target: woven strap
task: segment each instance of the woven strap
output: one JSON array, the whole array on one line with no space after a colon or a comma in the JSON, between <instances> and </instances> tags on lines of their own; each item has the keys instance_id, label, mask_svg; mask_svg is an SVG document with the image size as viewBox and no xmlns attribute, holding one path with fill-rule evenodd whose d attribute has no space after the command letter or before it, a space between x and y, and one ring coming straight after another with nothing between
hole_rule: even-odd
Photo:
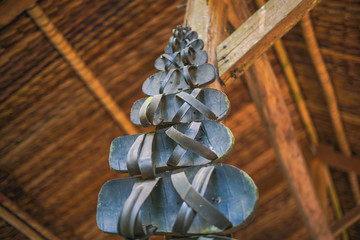
<instances>
[{"instance_id":1,"label":"woven strap","mask_svg":"<svg viewBox=\"0 0 360 240\"><path fill-rule=\"evenodd\" d=\"M198 111L204 115L209 119L213 120L217 120L218 117L211 111L208 107L198 100L193 96L192 95L185 92L181 92L175 95L183 100ZM197 89L196 91L198 91Z\"/></svg>"},{"instance_id":2,"label":"woven strap","mask_svg":"<svg viewBox=\"0 0 360 240\"><path fill-rule=\"evenodd\" d=\"M201 123L195 123L195 122L190 126L189 133L190 131L189 136L186 135L177 130L173 127L171 127L165 131L166 135L178 144L184 149L189 150L200 155L201 156L212 161L217 159L218 158L217 154L199 142L195 141L192 137L195 133L197 131L198 133L200 126ZM171 159L171 162L176 162L181 160L177 159L180 155L181 155L181 151L174 153L175 157Z\"/></svg>"},{"instance_id":3,"label":"woven strap","mask_svg":"<svg viewBox=\"0 0 360 240\"><path fill-rule=\"evenodd\" d=\"M132 146L131 146L127 155L127 167L128 171L131 176L141 174L144 179L155 178L155 164L152 158L152 149L155 133L146 133L148 134L143 134L138 137L134 142Z\"/></svg>"},{"instance_id":4,"label":"woven strap","mask_svg":"<svg viewBox=\"0 0 360 240\"><path fill-rule=\"evenodd\" d=\"M127 238L133 239L137 239L144 236L149 235L149 230L154 228L151 226L142 227L140 212L141 207L152 191L158 182L160 178L158 176L157 178L140 182L136 182L133 187L132 191L130 195L125 202L119 218L118 226L118 230L119 234Z\"/></svg>"},{"instance_id":5,"label":"woven strap","mask_svg":"<svg viewBox=\"0 0 360 240\"><path fill-rule=\"evenodd\" d=\"M201 168L195 176L191 185L188 180L184 172L177 173L171 175L171 179L174 187L177 192L184 201L180 209L176 219L173 226L173 231L178 233L185 234L190 227L195 216L195 212L208 222L213 225L223 230L224 230L232 226L232 223L216 208L207 200L202 196L204 195L211 176L214 170L214 166Z\"/></svg>"},{"instance_id":6,"label":"woven strap","mask_svg":"<svg viewBox=\"0 0 360 240\"><path fill-rule=\"evenodd\" d=\"M153 125L157 125L161 123L161 119L154 119L154 117L161 101L163 96L162 94L161 94L150 97L148 97L144 102L140 108L139 113L140 122L143 127L147 127Z\"/></svg>"}]
</instances>

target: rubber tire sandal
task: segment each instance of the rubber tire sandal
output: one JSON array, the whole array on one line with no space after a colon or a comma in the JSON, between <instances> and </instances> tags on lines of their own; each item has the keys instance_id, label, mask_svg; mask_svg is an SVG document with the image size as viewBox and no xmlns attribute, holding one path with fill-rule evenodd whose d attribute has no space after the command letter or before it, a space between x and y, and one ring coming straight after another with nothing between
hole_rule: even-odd
<instances>
[{"instance_id":1,"label":"rubber tire sandal","mask_svg":"<svg viewBox=\"0 0 360 240\"><path fill-rule=\"evenodd\" d=\"M111 169L115 171L132 175L137 175L141 174L143 178L155 178L155 172L161 172L178 168L204 165L213 162L221 162L229 156L233 148L234 142L234 138L230 130L224 125L215 121L204 121L202 122L195 122L176 125L149 133L125 136L119 137L113 140L110 149L109 164Z\"/></svg>"},{"instance_id":2,"label":"rubber tire sandal","mask_svg":"<svg viewBox=\"0 0 360 240\"><path fill-rule=\"evenodd\" d=\"M167 71L174 68L181 68L187 65L193 65L198 66L207 63L208 59L208 55L206 51L202 50L197 50L193 49L191 46L185 48L178 52L176 52L172 54L163 54L155 60L154 67L158 70L163 71Z\"/></svg>"},{"instance_id":3,"label":"rubber tire sandal","mask_svg":"<svg viewBox=\"0 0 360 240\"><path fill-rule=\"evenodd\" d=\"M127 178L112 180L104 184L99 193L97 209L97 223L99 228L106 233L119 234L130 239L147 237L152 234L180 236L203 235L227 235L248 225L253 219L257 208L258 196L258 191L253 181L246 173L235 167L223 164L211 164L205 167L192 167L159 174L156 179L146 180L139 178Z\"/></svg>"},{"instance_id":4,"label":"rubber tire sandal","mask_svg":"<svg viewBox=\"0 0 360 240\"><path fill-rule=\"evenodd\" d=\"M130 118L133 123L137 125L141 125L145 127L153 125L164 125L206 120L214 120L219 121L226 117L230 109L230 103L226 95L222 92L216 89L208 88L196 88L192 90L187 90L174 94L165 94L155 95L150 97L137 100L133 105L130 114Z\"/></svg>"},{"instance_id":5,"label":"rubber tire sandal","mask_svg":"<svg viewBox=\"0 0 360 240\"><path fill-rule=\"evenodd\" d=\"M164 93L166 94L175 93L184 90L192 89L198 87L208 84L214 81L216 76L215 68L210 64L202 64L204 65L196 66L192 65L183 67L182 69L172 69L168 71L162 71L154 74L147 78L143 83L142 90L146 95L151 96Z\"/></svg>"},{"instance_id":6,"label":"rubber tire sandal","mask_svg":"<svg viewBox=\"0 0 360 240\"><path fill-rule=\"evenodd\" d=\"M190 46L196 50L201 50L204 48L204 44L203 40L199 39L195 39L191 40L186 39L183 41L177 39L173 37L171 37L169 41L171 42L165 47L164 52L167 54L172 54L176 52L180 51L185 48Z\"/></svg>"}]
</instances>

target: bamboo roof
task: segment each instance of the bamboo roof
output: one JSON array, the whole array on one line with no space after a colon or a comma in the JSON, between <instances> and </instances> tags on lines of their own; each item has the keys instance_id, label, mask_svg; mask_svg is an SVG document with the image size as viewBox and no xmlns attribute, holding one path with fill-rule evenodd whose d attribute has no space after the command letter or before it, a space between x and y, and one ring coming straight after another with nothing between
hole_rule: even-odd
<instances>
[{"instance_id":1,"label":"bamboo roof","mask_svg":"<svg viewBox=\"0 0 360 240\"><path fill-rule=\"evenodd\" d=\"M4 214L0 220L0 239L23 239L34 234L45 239L121 239L101 232L96 225L96 209L97 195L103 183L111 179L128 176L110 171L108 164L109 147L112 140L119 136L148 130L128 124L120 115L128 116L133 102L144 96L141 90L142 82L156 71L153 65L155 59L163 53L172 29L184 22L186 0L165 1L139 1L42 0L37 2L38 10L21 12L0 28L0 195L1 211L7 211L15 216L11 225ZM332 156L348 162L354 161L353 170L359 169L360 153L360 1L354 0L343 1L327 0L318 4L310 13L310 19L329 80L332 84L341 123L343 127L343 140L339 140L334 121L334 110L329 108L329 102L310 51L315 48L306 39L307 33L303 23L296 24L282 39L283 45L288 54L289 64L283 65L275 48L270 48L266 53L277 79L294 127L296 138L310 167L314 155L328 163L331 177L343 214L350 213L357 205L348 174L349 167L330 162ZM259 189L260 197L259 209L254 222L246 228L232 235L237 239L311 239L310 234L278 162L267 131L258 113L244 75L234 74L233 81L223 88L231 103L231 113L224 122L233 132L236 142L233 154L224 162L242 168L253 178ZM296 103L299 96L292 93L286 71L288 65L292 67L320 145L317 156L314 151L314 141L310 136ZM57 31L53 34L66 42L51 43L33 19L45 15ZM325 208L325 216L331 227L338 222L331 197L326 197L322 204ZM238 27L234 21L234 8L228 5L226 13L225 35L229 36ZM360 221L349 226L342 239L360 239ZM255 1L246 0L251 14L258 9ZM64 56L72 50L76 56L69 59ZM112 102L117 104L117 108L109 108ZM49 23L43 22L45 27L49 27ZM23 226L24 232L17 230ZM315 168L316 173L323 171Z\"/></svg>"}]
</instances>

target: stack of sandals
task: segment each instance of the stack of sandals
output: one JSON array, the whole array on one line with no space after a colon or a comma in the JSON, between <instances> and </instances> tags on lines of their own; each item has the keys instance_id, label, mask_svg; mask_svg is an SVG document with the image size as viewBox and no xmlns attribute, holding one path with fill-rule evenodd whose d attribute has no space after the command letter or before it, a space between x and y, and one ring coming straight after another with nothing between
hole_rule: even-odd
<instances>
[{"instance_id":1,"label":"stack of sandals","mask_svg":"<svg viewBox=\"0 0 360 240\"><path fill-rule=\"evenodd\" d=\"M118 234L128 239L146 239L153 234L180 237L184 239L225 239L216 235L227 235L248 225L253 219L257 208L258 192L253 180L244 172L232 166L218 163L223 161L229 156L234 144L234 138L230 130L220 122L229 112L230 104L226 95L221 91L210 88L198 88L214 81L216 75L214 67L207 63L208 57L202 40L198 38L197 33L188 27L178 26L174 31L164 52L155 62L155 67L159 72L147 78L143 85L143 92L150 97L138 100L133 105L131 111L131 121L135 124L145 126L156 126L157 131L134 135L117 137L111 144L109 162L111 169L117 172L128 173L133 177L108 181L101 188L98 199L97 214L98 228L107 233Z\"/></svg>"}]
</instances>

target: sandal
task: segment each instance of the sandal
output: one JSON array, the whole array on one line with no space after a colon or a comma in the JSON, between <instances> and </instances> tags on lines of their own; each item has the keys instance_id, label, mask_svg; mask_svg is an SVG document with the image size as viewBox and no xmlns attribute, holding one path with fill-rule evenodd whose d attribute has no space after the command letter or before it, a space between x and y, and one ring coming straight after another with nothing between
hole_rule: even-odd
<instances>
[{"instance_id":1,"label":"sandal","mask_svg":"<svg viewBox=\"0 0 360 240\"><path fill-rule=\"evenodd\" d=\"M205 167L192 167L159 174L157 178L149 180L143 180L139 178L126 178L107 181L101 188L98 199L97 212L97 225L104 232L116 234L132 239L145 238L152 234L180 236L217 234L215 235L227 235L248 225L253 219L257 208L258 196L258 191L252 179L244 172L232 166L223 164L212 164Z\"/></svg>"},{"instance_id":2,"label":"sandal","mask_svg":"<svg viewBox=\"0 0 360 240\"><path fill-rule=\"evenodd\" d=\"M190 46L196 50L201 50L204 48L204 44L203 40L199 39L194 39L190 40L186 39L183 41L176 39L178 38L170 37L169 41L170 43L165 47L164 52L168 54L172 54L176 52L180 51L185 48Z\"/></svg>"},{"instance_id":3,"label":"sandal","mask_svg":"<svg viewBox=\"0 0 360 240\"><path fill-rule=\"evenodd\" d=\"M181 68L185 66L186 65L194 65L198 66L207 63L208 59L208 55L207 55L206 51L200 50L196 50L190 46L185 48L178 52L176 52L171 55L167 54L163 54L158 58L155 61L154 65L157 70L164 71L175 68Z\"/></svg>"},{"instance_id":4,"label":"sandal","mask_svg":"<svg viewBox=\"0 0 360 240\"><path fill-rule=\"evenodd\" d=\"M197 66L191 65L183 67L181 70L177 69L172 69L168 71L162 71L154 74L147 78L144 82L142 88L144 94L151 96L164 93L166 94L175 93L184 90L192 89L198 87L208 84L214 81L216 76L215 68L210 64L202 64L204 65Z\"/></svg>"},{"instance_id":5,"label":"sandal","mask_svg":"<svg viewBox=\"0 0 360 240\"><path fill-rule=\"evenodd\" d=\"M222 92L216 89L208 88L196 88L192 90L187 90L174 94L166 94L155 95L150 97L137 100L133 105L130 114L130 118L133 123L137 125L141 125L145 127L153 125L162 125L182 123L205 120L214 120L219 121L226 117L230 108L230 103L226 95Z\"/></svg>"},{"instance_id":6,"label":"sandal","mask_svg":"<svg viewBox=\"0 0 360 240\"><path fill-rule=\"evenodd\" d=\"M141 174L143 178L151 178L155 177L155 171L160 172L182 167L196 166L203 165L213 162L221 162L227 158L233 149L234 142L234 138L230 130L224 125L215 121L204 121L202 122L195 122L176 125L153 132L142 134L124 136L116 138L112 143L110 149L109 163L112 170L119 172L128 173L133 176L134 175Z\"/></svg>"}]
</instances>

